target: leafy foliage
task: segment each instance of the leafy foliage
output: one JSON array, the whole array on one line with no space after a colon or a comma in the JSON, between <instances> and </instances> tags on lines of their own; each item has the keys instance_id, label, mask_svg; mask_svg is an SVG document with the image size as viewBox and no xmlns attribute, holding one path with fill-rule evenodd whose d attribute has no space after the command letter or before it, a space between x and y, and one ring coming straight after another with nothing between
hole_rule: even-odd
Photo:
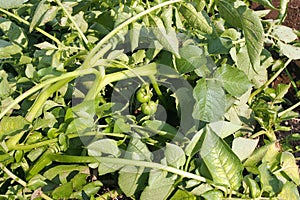
<instances>
[{"instance_id":1,"label":"leafy foliage","mask_svg":"<svg viewBox=\"0 0 300 200\"><path fill-rule=\"evenodd\" d=\"M300 181L296 159L287 145L278 143L275 132L279 130L289 130L281 122L298 116L292 107L284 110L285 101L284 97L290 86L282 84L273 89L267 87L292 59L299 59L299 45L297 34L292 30L280 24L280 20L272 22L262 20L259 15L248 7L246 1L194 1L190 2L178 0L166 1L85 1L37 0L19 1L0 0L0 169L0 197L7 199L33 199L37 198L54 199L117 199L125 196L132 199L211 199L234 198L280 198L299 199L297 188ZM282 56L276 61L263 43L271 44ZM270 66L277 71L273 77L268 77L267 71ZM274 8L269 0L259 0L260 4ZM284 14L284 4L280 11Z\"/></svg>"}]
</instances>

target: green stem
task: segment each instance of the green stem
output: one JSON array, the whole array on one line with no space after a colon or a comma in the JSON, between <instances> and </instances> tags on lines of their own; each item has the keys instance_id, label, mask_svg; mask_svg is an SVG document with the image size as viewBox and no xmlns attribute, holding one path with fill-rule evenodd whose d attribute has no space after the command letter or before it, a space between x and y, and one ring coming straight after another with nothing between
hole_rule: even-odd
<instances>
[{"instance_id":1,"label":"green stem","mask_svg":"<svg viewBox=\"0 0 300 200\"><path fill-rule=\"evenodd\" d=\"M136 77L137 75L142 76L148 76L153 75L157 73L157 64L153 63L143 66L134 69L134 73L132 70L127 70L119 72L116 72L112 74L107 74L102 80L99 84L97 90L94 92L97 94L108 84L114 82L130 78Z\"/></svg>"},{"instance_id":2,"label":"green stem","mask_svg":"<svg viewBox=\"0 0 300 200\"><path fill-rule=\"evenodd\" d=\"M97 53L102 47L105 44L114 36L124 28L135 21L144 16L158 9L168 5L180 2L181 0L171 0L157 5L138 14L130 18L121 24L104 37L90 52L87 56L84 63L83 63L82 67L85 68L94 64L94 63L91 62L92 58L94 60L97 60L101 57L97 56L99 55L95 56Z\"/></svg>"},{"instance_id":3,"label":"green stem","mask_svg":"<svg viewBox=\"0 0 300 200\"><path fill-rule=\"evenodd\" d=\"M293 110L297 107L300 106L300 102L297 103L289 108L283 111L278 114L278 117L280 117L287 113L288 112L292 111Z\"/></svg>"},{"instance_id":4,"label":"green stem","mask_svg":"<svg viewBox=\"0 0 300 200\"><path fill-rule=\"evenodd\" d=\"M285 71L290 80L294 90L297 94L298 90L298 89L296 84L294 80L293 79L292 75L289 73L288 69L285 69Z\"/></svg>"},{"instance_id":5,"label":"green stem","mask_svg":"<svg viewBox=\"0 0 300 200\"><path fill-rule=\"evenodd\" d=\"M25 92L19 96L8 106L0 113L0 119L4 117L7 112L8 112L15 106L23 100L31 95L35 93L41 89L53 83L67 79L72 78L74 78L80 76L94 73L95 74L99 72L96 69L90 68L91 69L87 69L70 72L64 74L58 77L52 78L45 81L33 87Z\"/></svg>"},{"instance_id":6,"label":"green stem","mask_svg":"<svg viewBox=\"0 0 300 200\"><path fill-rule=\"evenodd\" d=\"M25 118L26 118L28 122L32 122L36 116L38 112L46 101L52 94L70 81L72 80L72 78L68 78L70 79L63 80L48 86L43 89L27 113Z\"/></svg>"},{"instance_id":7,"label":"green stem","mask_svg":"<svg viewBox=\"0 0 300 200\"><path fill-rule=\"evenodd\" d=\"M167 106L167 104L166 100L161 91L155 77L152 75L148 77L150 78L150 79L154 89L158 96L162 104L162 105Z\"/></svg>"},{"instance_id":8,"label":"green stem","mask_svg":"<svg viewBox=\"0 0 300 200\"><path fill-rule=\"evenodd\" d=\"M41 197L46 200L54 200L45 194L43 193L39 195L41 196L39 197Z\"/></svg>"},{"instance_id":9,"label":"green stem","mask_svg":"<svg viewBox=\"0 0 300 200\"><path fill-rule=\"evenodd\" d=\"M54 143L58 142L58 138L53 138L55 139L51 139L44 141L32 144L25 145L23 144L19 144L12 146L8 147L8 149L9 151L14 150L23 150L25 151L35 149L43 146L50 145ZM125 135L121 133L111 133L93 132L89 132L82 135L80 135L76 133L67 135L68 139L77 138L75 137L93 136L109 136L118 137L122 138L126 136Z\"/></svg>"},{"instance_id":10,"label":"green stem","mask_svg":"<svg viewBox=\"0 0 300 200\"><path fill-rule=\"evenodd\" d=\"M86 46L88 46L88 42L89 44L88 40L82 31L79 27L77 23L76 23L71 15L61 2L60 0L55 0L57 4L61 7L67 16L68 18L75 27L79 34L79 35L83 40Z\"/></svg>"},{"instance_id":11,"label":"green stem","mask_svg":"<svg viewBox=\"0 0 300 200\"><path fill-rule=\"evenodd\" d=\"M251 104L254 97L268 87L268 85L272 83L281 73L288 65L292 60L293 59L289 59L284 65L284 66L275 73L268 81L259 88L253 92L250 96L248 100L248 104L250 105Z\"/></svg>"},{"instance_id":12,"label":"green stem","mask_svg":"<svg viewBox=\"0 0 300 200\"><path fill-rule=\"evenodd\" d=\"M27 145L21 145L21 144L13 146L7 149L9 149L9 151L14 150L30 150L38 148L44 146L52 144L58 142L58 140L59 139L55 138L53 139L52 139L36 143Z\"/></svg>"},{"instance_id":13,"label":"green stem","mask_svg":"<svg viewBox=\"0 0 300 200\"><path fill-rule=\"evenodd\" d=\"M121 165L127 165L145 167L163 170L166 171L179 175L183 177L189 178L203 182L207 182L206 178L184 171L171 167L157 163L150 162L144 161L132 160L120 158L100 157L80 156L59 155L55 154L53 154L49 155L49 157L52 161L66 163L92 163L99 162L116 164Z\"/></svg>"},{"instance_id":14,"label":"green stem","mask_svg":"<svg viewBox=\"0 0 300 200\"><path fill-rule=\"evenodd\" d=\"M60 46L64 46L59 40L50 34L43 30L37 27L35 27L35 31L36 30L53 41L58 45ZM8 15L9 16L10 16L27 25L30 26L30 22L29 22L18 16L12 13L1 8L0 7L0 12L2 12Z\"/></svg>"},{"instance_id":15,"label":"green stem","mask_svg":"<svg viewBox=\"0 0 300 200\"><path fill-rule=\"evenodd\" d=\"M27 185L27 183L18 177L14 174L1 163L0 164L0 169L1 169L12 179L17 182L24 187L28 186Z\"/></svg>"}]
</instances>

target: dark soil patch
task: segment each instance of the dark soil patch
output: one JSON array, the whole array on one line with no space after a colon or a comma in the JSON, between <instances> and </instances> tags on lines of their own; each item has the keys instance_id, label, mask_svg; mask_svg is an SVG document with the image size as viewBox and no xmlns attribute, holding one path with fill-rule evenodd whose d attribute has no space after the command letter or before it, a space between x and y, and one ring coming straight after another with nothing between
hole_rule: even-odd
<instances>
[{"instance_id":1,"label":"dark soil patch","mask_svg":"<svg viewBox=\"0 0 300 200\"><path fill-rule=\"evenodd\" d=\"M288 12L287 16L284 21L283 24L292 28L297 29L295 30L300 30L300 0L290 0L289 4L288 5ZM279 13L275 10L271 10L271 12L265 17L268 19L275 19L277 18ZM252 3L252 5L251 7L255 10L259 10L268 9L270 8L265 8L257 3ZM277 8L279 8L280 4L280 0L273 0L273 5Z\"/></svg>"}]
</instances>

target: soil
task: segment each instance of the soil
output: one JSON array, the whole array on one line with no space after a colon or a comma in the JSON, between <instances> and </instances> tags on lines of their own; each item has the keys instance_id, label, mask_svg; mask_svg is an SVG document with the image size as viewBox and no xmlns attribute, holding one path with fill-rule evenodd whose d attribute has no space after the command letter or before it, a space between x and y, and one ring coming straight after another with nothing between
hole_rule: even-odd
<instances>
[{"instance_id":1,"label":"soil","mask_svg":"<svg viewBox=\"0 0 300 200\"><path fill-rule=\"evenodd\" d=\"M300 1L298 0L290 0L288 6L288 13L283 23L284 25L288 26L297 30L300 30ZM276 19L278 16L278 11L272 10L271 11L266 17L268 19ZM251 7L256 10L260 10L267 9L269 8L265 8L257 3L252 3L252 5ZM273 5L277 8L279 8L280 2L280 0L273 0Z\"/></svg>"}]
</instances>

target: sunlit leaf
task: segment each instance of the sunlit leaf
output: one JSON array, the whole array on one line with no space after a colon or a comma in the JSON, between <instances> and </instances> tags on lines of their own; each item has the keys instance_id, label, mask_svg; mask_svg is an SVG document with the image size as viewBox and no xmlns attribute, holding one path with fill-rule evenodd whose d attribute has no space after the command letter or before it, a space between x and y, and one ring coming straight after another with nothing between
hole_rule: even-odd
<instances>
[{"instance_id":1,"label":"sunlit leaf","mask_svg":"<svg viewBox=\"0 0 300 200\"><path fill-rule=\"evenodd\" d=\"M23 5L23 3L27 2L29 0L12 0L14 1L10 0L0 0L0 8L8 9L13 8L19 7Z\"/></svg>"},{"instance_id":2,"label":"sunlit leaf","mask_svg":"<svg viewBox=\"0 0 300 200\"><path fill-rule=\"evenodd\" d=\"M203 120L201 121L211 122L220 120L225 113L225 93L220 84L219 84L215 81L209 80L207 81L203 78L198 81L196 86L194 89L193 95L196 100L196 102L193 113L193 117L196 119Z\"/></svg>"},{"instance_id":3,"label":"sunlit leaf","mask_svg":"<svg viewBox=\"0 0 300 200\"><path fill-rule=\"evenodd\" d=\"M39 26L39 24L41 21L46 12L46 11L50 9L50 5L48 1L47 0L43 0L41 1L40 1L34 13L30 26L30 33L35 27Z\"/></svg>"},{"instance_id":4,"label":"sunlit leaf","mask_svg":"<svg viewBox=\"0 0 300 200\"><path fill-rule=\"evenodd\" d=\"M167 172L165 171L163 171L152 169L149 174L148 186L144 189L140 197L141 200L150 200L165 199L170 191L175 180L176 176L177 175L174 175L167 177Z\"/></svg>"},{"instance_id":5,"label":"sunlit leaf","mask_svg":"<svg viewBox=\"0 0 300 200\"><path fill-rule=\"evenodd\" d=\"M179 146L169 143L167 143L165 153L166 160L168 165L178 168L184 165L185 163L185 156L184 152Z\"/></svg>"},{"instance_id":6,"label":"sunlit leaf","mask_svg":"<svg viewBox=\"0 0 300 200\"><path fill-rule=\"evenodd\" d=\"M212 177L215 184L229 187L234 190L239 190L237 189L241 186L243 166L239 159L225 142L218 136L207 127L204 140L200 151L200 155L205 163Z\"/></svg>"},{"instance_id":7,"label":"sunlit leaf","mask_svg":"<svg viewBox=\"0 0 300 200\"><path fill-rule=\"evenodd\" d=\"M121 153L119 149L116 141L111 139L100 139L88 145L87 148L90 156L100 156L103 154L107 154L112 155L116 157L118 157L120 154Z\"/></svg>"},{"instance_id":8,"label":"sunlit leaf","mask_svg":"<svg viewBox=\"0 0 300 200\"><path fill-rule=\"evenodd\" d=\"M281 191L282 187L282 182L278 179L277 179L275 175L271 173L271 172L268 168L266 163L263 163L258 167L260 179L260 181L262 185L262 190L268 192L269 192L273 195L277 194Z\"/></svg>"},{"instance_id":9,"label":"sunlit leaf","mask_svg":"<svg viewBox=\"0 0 300 200\"><path fill-rule=\"evenodd\" d=\"M248 91L248 90L252 85L248 79L244 72L236 68L232 67L228 65L225 65L219 68L218 68L214 76L217 80L221 82L226 91L233 96L237 96L238 97L242 95Z\"/></svg>"},{"instance_id":10,"label":"sunlit leaf","mask_svg":"<svg viewBox=\"0 0 300 200\"><path fill-rule=\"evenodd\" d=\"M280 160L281 161L281 165L282 169L281 170L293 181L294 181L295 184L299 185L300 183L299 170L294 157L290 152L282 152Z\"/></svg>"},{"instance_id":11,"label":"sunlit leaf","mask_svg":"<svg viewBox=\"0 0 300 200\"><path fill-rule=\"evenodd\" d=\"M20 116L10 117L6 117L6 116L2 118L0 122L0 138L1 140L3 136L9 135L13 135L19 133L23 130L26 130L26 127L28 127L29 123L24 117Z\"/></svg>"},{"instance_id":12,"label":"sunlit leaf","mask_svg":"<svg viewBox=\"0 0 300 200\"><path fill-rule=\"evenodd\" d=\"M247 52L250 59L251 64L254 69L258 69L260 65L260 61L259 57L261 53L263 48L264 36L264 32L263 27L258 16L250 9L245 6L240 6L237 8L235 8L233 3L228 1L222 0L218 0L218 7L221 15L228 23L232 25L242 29L245 36Z\"/></svg>"},{"instance_id":13,"label":"sunlit leaf","mask_svg":"<svg viewBox=\"0 0 300 200\"><path fill-rule=\"evenodd\" d=\"M153 27L152 30L157 39L161 44L161 45L169 51L175 54L177 56L175 57L180 57L179 50L179 46L177 37L174 29L166 29L164 25L162 20L156 16L149 17Z\"/></svg>"},{"instance_id":14,"label":"sunlit leaf","mask_svg":"<svg viewBox=\"0 0 300 200\"><path fill-rule=\"evenodd\" d=\"M135 192L137 189L139 185L139 179L143 173L144 169L145 168L138 168L134 166L124 166L119 172L118 183L123 192L128 196L132 196Z\"/></svg>"},{"instance_id":15,"label":"sunlit leaf","mask_svg":"<svg viewBox=\"0 0 300 200\"><path fill-rule=\"evenodd\" d=\"M214 30L213 31L213 26L207 14L204 10L200 12L196 12L198 11L190 4L182 4L179 11L184 17L190 25L192 27L200 31L205 34L213 34Z\"/></svg>"},{"instance_id":16,"label":"sunlit leaf","mask_svg":"<svg viewBox=\"0 0 300 200\"><path fill-rule=\"evenodd\" d=\"M241 161L245 160L247 158L252 154L255 149L257 145L259 140L257 139L255 140L246 138L238 137L239 138L235 138L232 143L232 149L234 153L238 156Z\"/></svg>"}]
</instances>

